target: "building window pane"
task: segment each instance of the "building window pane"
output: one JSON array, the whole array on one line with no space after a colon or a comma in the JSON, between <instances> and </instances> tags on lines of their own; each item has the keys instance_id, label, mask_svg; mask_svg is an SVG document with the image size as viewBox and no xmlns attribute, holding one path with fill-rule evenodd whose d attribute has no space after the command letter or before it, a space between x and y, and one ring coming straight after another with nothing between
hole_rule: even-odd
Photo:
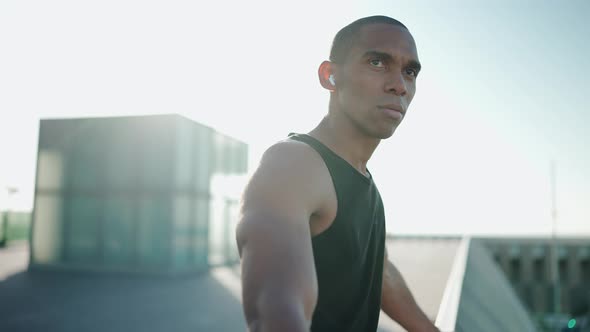
<instances>
[{"instance_id":1,"label":"building window pane","mask_svg":"<svg viewBox=\"0 0 590 332\"><path fill-rule=\"evenodd\" d=\"M511 258L510 261L510 277L512 282L516 282L520 281L521 277L521 260L518 258Z\"/></svg>"}]
</instances>

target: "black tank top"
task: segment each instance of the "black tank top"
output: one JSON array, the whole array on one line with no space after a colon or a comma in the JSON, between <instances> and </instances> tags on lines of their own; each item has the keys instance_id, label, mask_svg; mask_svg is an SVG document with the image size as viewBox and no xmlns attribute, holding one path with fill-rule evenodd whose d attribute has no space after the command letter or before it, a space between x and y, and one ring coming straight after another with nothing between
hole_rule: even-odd
<instances>
[{"instance_id":1,"label":"black tank top","mask_svg":"<svg viewBox=\"0 0 590 332\"><path fill-rule=\"evenodd\" d=\"M380 310L385 237L385 220L382 200L371 176L367 177L362 174L346 161L316 139L308 135L291 133L288 138L306 143L316 150L322 157L331 175L337 198L337 214L332 224L327 230L312 238L313 251L318 283L318 300L313 317L311 331L316 332L365 332L377 330Z\"/></svg>"}]
</instances>

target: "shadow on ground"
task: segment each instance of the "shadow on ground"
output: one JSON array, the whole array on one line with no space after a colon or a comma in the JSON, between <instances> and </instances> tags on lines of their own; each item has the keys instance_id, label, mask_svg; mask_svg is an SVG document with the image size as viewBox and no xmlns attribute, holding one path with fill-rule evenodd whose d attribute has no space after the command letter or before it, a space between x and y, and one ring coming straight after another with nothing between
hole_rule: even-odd
<instances>
[{"instance_id":1,"label":"shadow on ground","mask_svg":"<svg viewBox=\"0 0 590 332\"><path fill-rule=\"evenodd\" d=\"M240 302L220 283L210 273L192 277L178 277L166 278L127 276L99 275L67 272L31 271L13 274L0 283L0 331L25 331L29 332L40 331L47 332L54 331L67 332L140 331L144 332L157 331L233 331L246 331Z\"/></svg>"}]
</instances>

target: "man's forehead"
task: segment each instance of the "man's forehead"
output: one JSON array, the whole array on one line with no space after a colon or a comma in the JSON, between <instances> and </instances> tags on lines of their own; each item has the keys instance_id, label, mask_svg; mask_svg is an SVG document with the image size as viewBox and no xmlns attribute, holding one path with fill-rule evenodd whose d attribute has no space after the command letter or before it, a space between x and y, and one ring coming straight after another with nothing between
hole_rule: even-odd
<instances>
[{"instance_id":1,"label":"man's forehead","mask_svg":"<svg viewBox=\"0 0 590 332\"><path fill-rule=\"evenodd\" d=\"M400 52L409 57L411 57L417 60L417 52L415 43L413 38L409 31L404 27L390 24L380 23L370 24L362 27L353 46L353 49L361 54L368 50L380 50L388 53L395 51L395 53Z\"/></svg>"}]
</instances>

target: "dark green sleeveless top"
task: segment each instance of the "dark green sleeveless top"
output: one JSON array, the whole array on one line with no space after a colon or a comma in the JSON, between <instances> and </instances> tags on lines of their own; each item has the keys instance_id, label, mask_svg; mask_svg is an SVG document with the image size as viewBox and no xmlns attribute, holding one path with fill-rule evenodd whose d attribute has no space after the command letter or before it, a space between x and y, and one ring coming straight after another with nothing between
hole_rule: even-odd
<instances>
[{"instance_id":1,"label":"dark green sleeveless top","mask_svg":"<svg viewBox=\"0 0 590 332\"><path fill-rule=\"evenodd\" d=\"M306 143L316 150L322 157L331 175L337 197L337 214L332 224L327 230L312 238L313 251L319 289L318 302L313 316L311 331L316 332L365 332L377 330L380 310L385 238L385 220L382 200L372 178L364 176L346 161L317 140L308 135L291 133L288 138Z\"/></svg>"}]
</instances>

